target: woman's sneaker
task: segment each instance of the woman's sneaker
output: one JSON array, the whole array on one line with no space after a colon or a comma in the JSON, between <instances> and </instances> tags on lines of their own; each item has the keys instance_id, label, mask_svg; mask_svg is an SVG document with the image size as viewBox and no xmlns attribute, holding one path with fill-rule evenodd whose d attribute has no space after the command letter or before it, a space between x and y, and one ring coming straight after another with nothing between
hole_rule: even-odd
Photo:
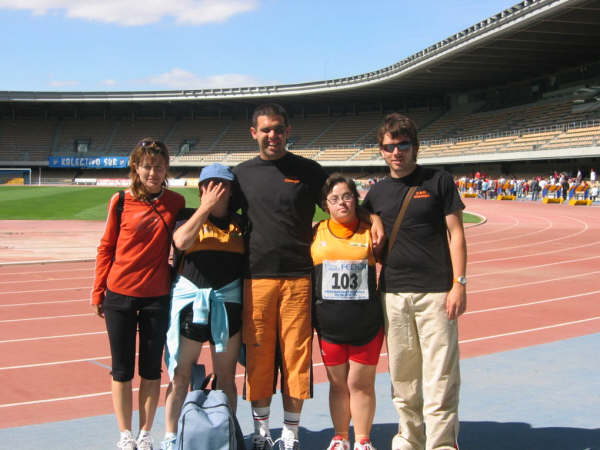
<instances>
[{"instance_id":1,"label":"woman's sneaker","mask_svg":"<svg viewBox=\"0 0 600 450\"><path fill-rule=\"evenodd\" d=\"M350 445L349 441L345 439L340 435L335 435L332 439L327 450L350 450Z\"/></svg>"},{"instance_id":2,"label":"woman's sneaker","mask_svg":"<svg viewBox=\"0 0 600 450\"><path fill-rule=\"evenodd\" d=\"M363 439L359 442L356 442L354 446L354 450L376 450L369 439Z\"/></svg>"},{"instance_id":3,"label":"woman's sneaker","mask_svg":"<svg viewBox=\"0 0 600 450\"><path fill-rule=\"evenodd\" d=\"M122 432L120 439L117 443L117 448L124 450L136 450L137 446L135 440L130 432L124 432L123 434Z\"/></svg>"},{"instance_id":4,"label":"woman's sneaker","mask_svg":"<svg viewBox=\"0 0 600 450\"><path fill-rule=\"evenodd\" d=\"M171 438L169 439L165 439L161 442L160 446L160 450L175 450L176 438Z\"/></svg>"},{"instance_id":5,"label":"woman's sneaker","mask_svg":"<svg viewBox=\"0 0 600 450\"><path fill-rule=\"evenodd\" d=\"M153 450L153 440L150 434L145 434L145 435L138 437L137 444L137 450Z\"/></svg>"}]
</instances>

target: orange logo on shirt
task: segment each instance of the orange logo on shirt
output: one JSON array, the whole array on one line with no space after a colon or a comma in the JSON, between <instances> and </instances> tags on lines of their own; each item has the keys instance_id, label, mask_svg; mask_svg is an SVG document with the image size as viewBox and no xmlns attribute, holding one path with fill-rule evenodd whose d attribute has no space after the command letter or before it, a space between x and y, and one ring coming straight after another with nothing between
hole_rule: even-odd
<instances>
[{"instance_id":1,"label":"orange logo on shirt","mask_svg":"<svg viewBox=\"0 0 600 450\"><path fill-rule=\"evenodd\" d=\"M424 198L429 198L430 196L429 192L425 190L423 190L415 192L414 197L415 199Z\"/></svg>"},{"instance_id":2,"label":"orange logo on shirt","mask_svg":"<svg viewBox=\"0 0 600 450\"><path fill-rule=\"evenodd\" d=\"M294 184L300 183L300 180L298 179L288 178L284 178L284 182L289 183L296 183Z\"/></svg>"}]
</instances>

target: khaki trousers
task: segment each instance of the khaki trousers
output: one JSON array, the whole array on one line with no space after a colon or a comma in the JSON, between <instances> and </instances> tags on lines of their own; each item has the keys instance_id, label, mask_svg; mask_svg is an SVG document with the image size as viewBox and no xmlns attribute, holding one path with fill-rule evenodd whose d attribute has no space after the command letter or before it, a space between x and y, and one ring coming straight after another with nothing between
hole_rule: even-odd
<instances>
[{"instance_id":1,"label":"khaki trousers","mask_svg":"<svg viewBox=\"0 0 600 450\"><path fill-rule=\"evenodd\" d=\"M394 404L399 416L399 431L392 444L392 450L455 449L459 429L458 410L460 379L457 322L447 318L445 307L447 293L384 293L383 298L385 327L389 359L389 368L392 385L392 395Z\"/></svg>"}]
</instances>

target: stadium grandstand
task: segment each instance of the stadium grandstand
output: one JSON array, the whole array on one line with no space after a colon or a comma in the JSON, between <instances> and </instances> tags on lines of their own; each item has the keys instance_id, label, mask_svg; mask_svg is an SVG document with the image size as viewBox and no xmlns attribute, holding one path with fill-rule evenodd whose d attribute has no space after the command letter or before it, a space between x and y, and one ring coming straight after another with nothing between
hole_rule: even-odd
<instances>
[{"instance_id":1,"label":"stadium grandstand","mask_svg":"<svg viewBox=\"0 0 600 450\"><path fill-rule=\"evenodd\" d=\"M235 165L256 155L256 145L248 134L249 122L254 106L269 101L281 103L290 112L292 129L288 144L291 151L316 160L330 170L339 170L362 177L386 172L377 147L375 131L383 116L390 111L404 112L418 123L422 142L418 163L439 166L457 175L481 171L495 175L588 171L600 164L600 0L525 0L391 65L375 71L344 78L294 84L253 87L167 91L96 92L0 92L0 167L6 169L0 179L9 183L18 170L31 169L29 178L34 183L69 182L75 178L124 177L128 153L142 136L153 136L167 143L172 153L171 164L177 178L197 173L197 169L213 162Z\"/></svg>"}]
</instances>

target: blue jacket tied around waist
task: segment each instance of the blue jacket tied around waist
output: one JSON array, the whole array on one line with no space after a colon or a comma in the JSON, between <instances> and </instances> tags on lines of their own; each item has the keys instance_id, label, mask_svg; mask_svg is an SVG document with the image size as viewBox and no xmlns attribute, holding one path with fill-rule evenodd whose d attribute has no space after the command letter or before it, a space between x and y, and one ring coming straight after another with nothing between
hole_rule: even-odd
<instances>
[{"instance_id":1,"label":"blue jacket tied around waist","mask_svg":"<svg viewBox=\"0 0 600 450\"><path fill-rule=\"evenodd\" d=\"M165 358L169 376L172 381L177 361L180 338L180 322L179 317L180 313L188 304L193 303L193 324L207 325L210 311L211 337L215 344L215 351L220 352L225 351L229 337L229 328L227 312L224 302L228 302L240 304L242 295L241 280L237 279L219 289L205 288L199 288L185 277L178 275L172 290L172 301L170 317L170 324L167 334Z\"/></svg>"}]
</instances>

